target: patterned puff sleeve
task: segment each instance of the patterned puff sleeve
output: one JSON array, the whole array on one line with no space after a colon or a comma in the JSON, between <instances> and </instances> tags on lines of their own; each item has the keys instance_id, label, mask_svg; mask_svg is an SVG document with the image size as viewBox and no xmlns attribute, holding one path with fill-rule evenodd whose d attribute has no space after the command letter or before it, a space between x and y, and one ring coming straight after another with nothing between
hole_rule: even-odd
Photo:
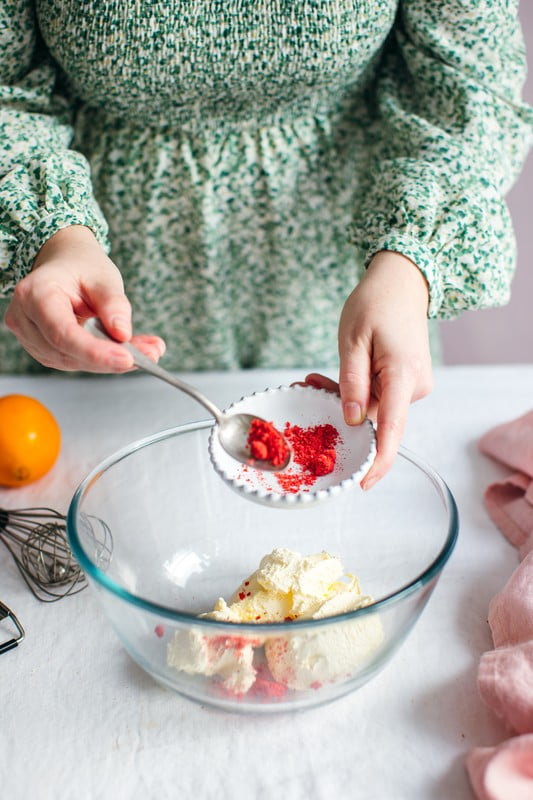
<instances>
[{"instance_id":1,"label":"patterned puff sleeve","mask_svg":"<svg viewBox=\"0 0 533 800\"><path fill-rule=\"evenodd\" d=\"M505 304L515 263L515 243L511 221L503 197L518 173L532 141L533 113L520 99L525 73L524 47L517 18L516 0L449 0L445 2L406 0L400 3L396 23L388 43L373 95L375 118L373 165L357 211L353 237L367 263L377 250L396 250L414 261L426 276L430 287L429 317L451 318L462 310Z\"/></svg>"},{"instance_id":2,"label":"patterned puff sleeve","mask_svg":"<svg viewBox=\"0 0 533 800\"><path fill-rule=\"evenodd\" d=\"M0 295L7 295L27 271L42 244L60 229L74 223L89 226L107 250L106 225L92 194L88 164L80 154L67 148L72 138L71 113L68 102L58 89L56 71L39 39L33 4L17 0L2 2L0 13Z\"/></svg>"}]
</instances>

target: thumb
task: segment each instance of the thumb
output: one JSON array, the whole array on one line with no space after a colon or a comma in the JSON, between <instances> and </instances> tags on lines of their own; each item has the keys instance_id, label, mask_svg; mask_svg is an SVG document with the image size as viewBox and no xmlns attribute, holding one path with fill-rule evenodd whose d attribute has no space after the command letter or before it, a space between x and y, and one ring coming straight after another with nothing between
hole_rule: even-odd
<instances>
[{"instance_id":1,"label":"thumb","mask_svg":"<svg viewBox=\"0 0 533 800\"><path fill-rule=\"evenodd\" d=\"M124 292L121 277L107 276L105 283L101 282L92 287L89 293L89 305L100 319L106 330L111 336L119 341L128 341L132 338L131 306Z\"/></svg>"},{"instance_id":2,"label":"thumb","mask_svg":"<svg viewBox=\"0 0 533 800\"><path fill-rule=\"evenodd\" d=\"M366 416L370 399L371 379L371 361L370 354L363 345L359 343L344 350L340 348L340 360L339 383L344 419L347 425L357 425L363 422Z\"/></svg>"}]
</instances>

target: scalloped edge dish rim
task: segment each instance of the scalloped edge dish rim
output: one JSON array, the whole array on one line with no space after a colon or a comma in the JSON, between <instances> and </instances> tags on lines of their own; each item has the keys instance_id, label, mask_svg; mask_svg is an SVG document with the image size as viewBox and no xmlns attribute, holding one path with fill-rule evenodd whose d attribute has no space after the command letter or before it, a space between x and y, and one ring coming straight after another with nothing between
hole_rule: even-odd
<instances>
[{"instance_id":1,"label":"scalloped edge dish rim","mask_svg":"<svg viewBox=\"0 0 533 800\"><path fill-rule=\"evenodd\" d=\"M367 417L359 426L353 426L355 430L365 427L369 432L369 447L367 457L350 476L326 488L320 488L314 491L307 489L295 493L287 492L274 492L256 485L252 486L241 481L236 478L221 467L214 451L214 444L217 428L215 424L210 434L208 444L209 455L212 466L228 487L239 494L243 495L249 500L271 507L300 508L308 506L316 502L322 502L341 493L345 490L359 484L374 462L377 452L375 429L371 420ZM257 397L272 395L284 392L312 391L321 393L323 397L331 398L335 402L339 401L339 396L330 391L309 386L289 386L281 385L260 390L244 396L227 407L224 411L229 412L244 401Z\"/></svg>"}]
</instances>

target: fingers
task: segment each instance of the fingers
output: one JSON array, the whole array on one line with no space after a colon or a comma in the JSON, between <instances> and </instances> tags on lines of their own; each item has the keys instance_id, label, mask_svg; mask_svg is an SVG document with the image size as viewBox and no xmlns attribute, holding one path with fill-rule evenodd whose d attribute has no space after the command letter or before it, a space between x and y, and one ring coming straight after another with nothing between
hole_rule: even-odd
<instances>
[{"instance_id":1,"label":"fingers","mask_svg":"<svg viewBox=\"0 0 533 800\"><path fill-rule=\"evenodd\" d=\"M350 425L358 425L363 421L370 410L377 414L377 454L373 465L361 483L363 489L368 490L383 477L392 465L400 445L407 419L410 403L427 392L417 390L414 373L410 370L400 371L395 374L390 370L385 369L375 382L379 384L379 399L371 395L371 364L370 357L364 348L360 347L355 349L341 361L340 383L345 421ZM335 381L318 373L310 373L301 384L338 392L340 387Z\"/></svg>"},{"instance_id":2,"label":"fingers","mask_svg":"<svg viewBox=\"0 0 533 800\"><path fill-rule=\"evenodd\" d=\"M360 484L363 489L368 490L380 480L392 466L401 442L407 420L409 407L413 398L414 386L413 380L407 375L398 373L393 375L380 376L381 389L379 403L377 407L377 455L371 468Z\"/></svg>"},{"instance_id":3,"label":"fingers","mask_svg":"<svg viewBox=\"0 0 533 800\"><path fill-rule=\"evenodd\" d=\"M163 339L157 336L147 335L136 335L131 339L131 343L140 351L149 357L152 361L157 362L164 354L166 350L166 345Z\"/></svg>"},{"instance_id":4,"label":"fingers","mask_svg":"<svg viewBox=\"0 0 533 800\"><path fill-rule=\"evenodd\" d=\"M119 341L129 341L132 336L131 307L129 302L123 291L121 278L116 273L111 276L106 276L107 281L90 288L87 292L89 305L93 308L95 313L101 320L106 330L111 336Z\"/></svg>"},{"instance_id":5,"label":"fingers","mask_svg":"<svg viewBox=\"0 0 533 800\"><path fill-rule=\"evenodd\" d=\"M410 403L426 394L431 389L431 359L429 349L427 325L428 287L423 275L413 263L399 254L383 251L376 255L358 285L346 300L339 325L340 387L345 419L348 424L358 424L366 414L377 421L377 453L375 461L361 485L367 490L385 474L392 464L402 439Z\"/></svg>"},{"instance_id":6,"label":"fingers","mask_svg":"<svg viewBox=\"0 0 533 800\"><path fill-rule=\"evenodd\" d=\"M290 384L293 386L310 386L314 388L321 389L338 394L339 390L339 386L337 382L319 373L309 373L303 381L296 381Z\"/></svg>"},{"instance_id":7,"label":"fingers","mask_svg":"<svg viewBox=\"0 0 533 800\"><path fill-rule=\"evenodd\" d=\"M32 270L17 286L5 316L6 325L31 355L42 364L53 369L111 373L133 369L133 358L119 343L131 339L131 306L125 295L121 273L100 248L93 235L82 230L68 228L56 234L42 248ZM139 349L155 362L164 353L165 343L157 336L136 336L134 342ZM93 315L100 317L106 329L117 342L107 342L92 336L79 322Z\"/></svg>"},{"instance_id":8,"label":"fingers","mask_svg":"<svg viewBox=\"0 0 533 800\"><path fill-rule=\"evenodd\" d=\"M68 371L79 371L111 373L128 371L133 368L133 358L119 343L107 342L93 336L80 325L79 319L93 314L83 302L74 309L70 297L58 290L48 290L44 296L32 297L21 284L16 295L25 294L23 301L10 304L5 320L7 327L14 333L25 348L34 358L47 367ZM165 343L160 337L148 335L136 335L131 343L156 363L165 351Z\"/></svg>"},{"instance_id":9,"label":"fingers","mask_svg":"<svg viewBox=\"0 0 533 800\"><path fill-rule=\"evenodd\" d=\"M45 366L66 371L79 371L111 373L128 371L133 368L133 358L119 343L107 342L93 336L80 325L78 320L69 307L64 305L59 298L47 302L46 310L37 324L26 317L21 319L17 325L18 338L32 356ZM147 335L137 335L131 341L137 348L156 363L166 350L164 341L160 337ZM57 319L61 319L61 326L57 327ZM46 318L49 313L52 319Z\"/></svg>"},{"instance_id":10,"label":"fingers","mask_svg":"<svg viewBox=\"0 0 533 800\"><path fill-rule=\"evenodd\" d=\"M130 354L118 344L96 339L80 325L69 298L61 292L55 291L47 294L45 301L37 303L35 307L26 307L26 313L15 310L15 320L6 314L6 324L13 331L30 354L45 366L68 371L79 370L94 372L122 372L133 368L133 360Z\"/></svg>"},{"instance_id":11,"label":"fingers","mask_svg":"<svg viewBox=\"0 0 533 800\"><path fill-rule=\"evenodd\" d=\"M370 398L371 384L371 357L367 349L361 345L356 345L344 351L340 349L340 360L339 385L345 422L349 425L360 425L366 417Z\"/></svg>"}]
</instances>

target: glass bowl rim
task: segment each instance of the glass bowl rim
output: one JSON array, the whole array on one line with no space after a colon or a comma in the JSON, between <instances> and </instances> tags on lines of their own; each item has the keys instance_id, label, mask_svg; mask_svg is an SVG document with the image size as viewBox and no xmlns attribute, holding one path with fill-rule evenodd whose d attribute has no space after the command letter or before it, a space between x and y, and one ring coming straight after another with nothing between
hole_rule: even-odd
<instances>
[{"instance_id":1,"label":"glass bowl rim","mask_svg":"<svg viewBox=\"0 0 533 800\"><path fill-rule=\"evenodd\" d=\"M150 445L187 433L212 427L216 423L212 418L179 425L159 431L125 445L102 460L90 471L77 487L70 502L66 518L67 537L75 558L88 577L121 600L151 613L177 622L197 625L219 630L223 628L257 633L258 623L229 622L205 618L153 602L128 591L96 566L85 553L78 536L76 520L81 502L93 483L105 472L119 462ZM423 571L405 585L367 606L348 612L325 618L261 623L261 631L314 628L362 617L394 604L428 584L432 578L440 573L453 552L458 538L459 518L456 501L444 479L422 459L401 445L397 455L410 462L425 474L440 493L448 514L448 531L444 542L438 554ZM271 513L276 514L277 509L273 508Z\"/></svg>"}]
</instances>

